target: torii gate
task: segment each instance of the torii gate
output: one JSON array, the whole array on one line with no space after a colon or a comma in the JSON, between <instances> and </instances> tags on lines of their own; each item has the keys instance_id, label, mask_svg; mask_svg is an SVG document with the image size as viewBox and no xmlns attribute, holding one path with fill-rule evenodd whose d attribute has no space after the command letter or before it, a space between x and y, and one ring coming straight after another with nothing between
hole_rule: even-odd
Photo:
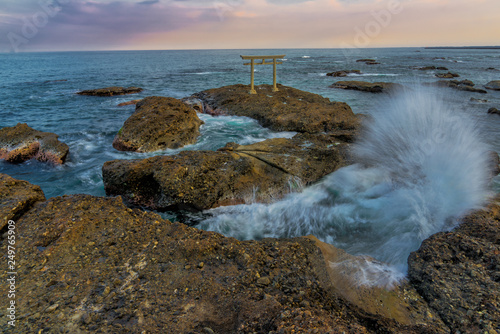
<instances>
[{"instance_id":1,"label":"torii gate","mask_svg":"<svg viewBox=\"0 0 500 334\"><path fill-rule=\"evenodd\" d=\"M242 60L250 60L250 63L245 63L244 65L251 65L251 87L250 94L257 94L254 88L254 65L273 65L273 92L277 92L278 90L276 82L276 64L282 64L282 62L278 62L277 59L282 59L286 56L284 55L259 56L247 56L241 55ZM272 59L272 62L266 62L266 59ZM261 60L261 62L255 63L255 60Z\"/></svg>"}]
</instances>

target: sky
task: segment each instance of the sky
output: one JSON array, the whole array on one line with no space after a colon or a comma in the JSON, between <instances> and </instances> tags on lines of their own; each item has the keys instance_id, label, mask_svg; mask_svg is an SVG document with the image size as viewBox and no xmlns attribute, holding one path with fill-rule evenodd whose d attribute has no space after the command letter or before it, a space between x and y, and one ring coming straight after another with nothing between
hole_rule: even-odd
<instances>
[{"instance_id":1,"label":"sky","mask_svg":"<svg viewBox=\"0 0 500 334\"><path fill-rule=\"evenodd\" d=\"M224 0L0 0L0 52L47 51L132 50L207 49L309 48L402 47L500 45L500 0Z\"/></svg>"}]
</instances>

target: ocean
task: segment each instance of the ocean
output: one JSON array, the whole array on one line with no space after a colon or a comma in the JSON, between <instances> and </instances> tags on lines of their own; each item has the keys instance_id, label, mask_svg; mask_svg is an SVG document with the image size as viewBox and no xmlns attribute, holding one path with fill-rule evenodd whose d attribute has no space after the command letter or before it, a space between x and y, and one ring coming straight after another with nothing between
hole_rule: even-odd
<instances>
[{"instance_id":1,"label":"ocean","mask_svg":"<svg viewBox=\"0 0 500 334\"><path fill-rule=\"evenodd\" d=\"M162 154L175 154L183 150L215 150L230 142L249 144L275 137L292 137L294 133L273 131L261 127L256 121L243 117L198 115L204 122L198 142L180 149L145 154L117 151L112 146L113 138L126 120L135 110L134 106L117 107L119 103L152 95L182 98L206 89L241 83L249 84L249 66L244 66L240 55L286 54L282 64L278 65L278 83L322 95L334 101L347 102L355 112L376 116L390 108L397 118L397 107L390 106L386 95L336 89L328 87L337 80L382 81L400 83L413 89L438 80L435 76L436 70L421 71L416 68L427 66L443 66L460 75L458 80L471 79L479 89L492 80L500 80L500 50L400 48L377 49L352 49L207 50L82 52L24 53L0 54L0 89L2 93L0 113L0 128L25 123L37 130L57 133L61 141L69 145L70 151L66 164L57 166L31 161L20 164L11 164L0 160L0 172L39 185L47 197L81 193L105 197L101 171L104 162L115 159L136 159ZM500 91L489 91L485 94L453 90L449 88L432 88L431 92L440 102L430 106L424 103L421 108L446 108L448 117L459 115L472 127L463 131L477 133L477 137L491 149L500 152L500 116L486 113L491 106L500 109ZM108 86L135 86L145 88L140 94L111 97L93 97L76 95L79 90L107 87ZM200 226L217 230L218 221L213 218L223 215L236 222L236 217L228 215L227 209L237 216L244 212L253 216L257 206L235 207L207 213L212 217ZM308 229L262 235L240 232L245 228L232 226L219 231L242 238L279 237L312 232ZM256 66L255 84L272 83L272 66ZM367 254L377 257L377 247L349 247L345 242L356 243L348 238L337 244L358 254ZM474 151L473 138L450 136L449 140L460 146L461 150ZM353 74L346 78L335 78L325 75L329 72L359 69L362 74ZM500 178L496 177L490 186L490 191L500 193ZM372 57L379 64L369 65L355 60ZM403 255L395 259L398 270L404 271ZM336 180L345 171L329 178L334 184L350 186ZM465 185L473 181L474 177L464 174L461 181ZM336 244L336 237L324 234L323 240ZM342 214L342 208L335 212L325 211L326 217ZM383 218L402 220L400 214ZM439 224L431 232L446 228ZM452 166L454 155L446 156ZM420 101L428 100L426 96L419 95ZM358 193L349 193L348 197L356 197ZM422 140L416 136L409 140ZM282 224L294 224L288 220ZM382 256L381 260L392 262ZM455 132L453 127L446 131ZM365 193L358 196L372 196Z\"/></svg>"}]
</instances>

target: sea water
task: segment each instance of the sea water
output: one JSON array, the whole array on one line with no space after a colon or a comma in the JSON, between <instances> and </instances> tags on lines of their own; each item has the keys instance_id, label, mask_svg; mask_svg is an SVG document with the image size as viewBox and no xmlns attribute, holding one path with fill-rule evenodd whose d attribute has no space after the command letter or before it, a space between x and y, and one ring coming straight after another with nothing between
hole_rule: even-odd
<instances>
[{"instance_id":1,"label":"sea water","mask_svg":"<svg viewBox=\"0 0 500 334\"><path fill-rule=\"evenodd\" d=\"M443 50L416 48L397 49L356 49L348 51L337 49L145 51L25 53L0 54L0 128L25 122L34 129L56 133L71 148L67 162L60 166L30 161L20 164L11 164L0 160L0 172L41 186L47 197L78 193L105 196L101 169L104 162L115 159L133 159L165 154L175 154L183 150L215 150L230 142L248 144L275 137L292 137L294 133L282 133L263 128L254 120L245 117L199 115L204 122L198 142L180 149L143 154L117 151L112 146L113 138L134 110L134 106L118 107L118 103L154 95L181 98L206 89L241 83L249 84L249 67L244 65L240 55L287 54L282 64L278 65L278 83L322 95L334 101L346 101L355 112L371 115L375 121L376 128L365 131L357 150L359 163L336 172L312 188L270 206L256 204L219 209L203 226L242 238L279 237L312 234L357 254L369 254L404 271L406 254L431 232L449 227L455 217L478 205L483 197L483 182L473 174L481 169L472 160L482 161L479 156L486 146L500 153L500 116L486 114L490 107L500 108L500 92L490 91L486 94L457 91L446 88L433 88L435 95L423 91L414 96L408 95L402 100L389 100L385 95L335 89L328 87L337 80L389 81L413 87L436 81L436 70L422 71L416 68L424 66L443 66L482 87L491 80L500 80L500 50ZM106 97L79 96L76 91L108 86L138 86L145 89L142 93L124 96ZM249 223L221 224L216 228L212 219L249 216L254 222L259 216L266 228L260 233ZM272 83L272 66L257 66L255 74L256 84ZM326 76L329 71L360 69L362 74L341 78ZM416 146L406 151L405 135L414 137ZM498 176L487 189L500 193L500 183ZM355 61L361 58L374 58L380 65L370 65ZM457 131L460 118L470 126L466 131ZM392 119L410 128L406 129L390 126ZM421 127L434 130L432 134L416 131ZM456 196L464 188L471 188L464 197ZM439 144L433 154L429 155L432 142ZM374 240L373 231L386 237ZM447 153L454 154L465 153L455 160ZM458 165L469 168L468 172L457 170ZM408 244L406 251L393 252ZM300 211L293 214L286 208L294 208ZM391 156L392 152L402 149L399 155ZM446 146L456 142L455 149Z\"/></svg>"}]
</instances>

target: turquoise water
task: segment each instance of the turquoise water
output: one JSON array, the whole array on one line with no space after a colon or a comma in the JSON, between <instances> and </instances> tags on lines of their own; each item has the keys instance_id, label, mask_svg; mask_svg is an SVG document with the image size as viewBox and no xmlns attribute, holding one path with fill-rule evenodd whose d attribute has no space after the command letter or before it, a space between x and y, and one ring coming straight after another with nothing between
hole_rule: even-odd
<instances>
[{"instance_id":1,"label":"turquoise water","mask_svg":"<svg viewBox=\"0 0 500 334\"><path fill-rule=\"evenodd\" d=\"M346 78L368 81L388 81L409 84L437 81L433 71L424 72L411 68L417 66L445 66L461 75L460 79L469 79L481 86L492 80L500 80L500 71L485 70L490 67L500 69L500 52L496 50L432 50L407 48L401 49L362 49L346 52L336 49L241 50L163 51L28 53L0 54L0 108L0 128L23 122L38 130L57 133L62 141L69 145L70 153L66 164L57 167L32 161L17 165L0 162L0 172L40 185L47 197L78 193L105 195L102 181L101 168L105 160L139 158L149 155L115 151L111 145L114 136L134 110L134 106L116 107L121 102L153 95L181 98L204 89L249 82L249 66L243 66L240 54L286 54L283 64L278 66L278 83L320 94L333 100L347 102L356 113L370 113L384 107L381 97L377 95L328 88L337 79L325 76L327 72L346 69L360 69L363 75ZM232 117L213 117L200 115L206 123L202 128L202 135L196 144L182 150L204 149L213 150L223 146L230 141L246 144L277 136L290 137L293 133L275 133L261 127L251 119ZM451 107L464 111L478 121L483 137L496 151L500 151L500 116L485 114L489 107L500 107L500 91L481 94L439 89ZM139 94L106 98L81 96L74 94L79 90L113 86L141 86L145 90ZM258 66L256 74L256 83L272 83L272 66ZM369 65L354 62L360 58L375 58L381 65ZM488 100L488 102L470 102L471 97ZM157 154L175 154L180 150L168 150ZM498 180L494 189L500 189Z\"/></svg>"}]
</instances>

